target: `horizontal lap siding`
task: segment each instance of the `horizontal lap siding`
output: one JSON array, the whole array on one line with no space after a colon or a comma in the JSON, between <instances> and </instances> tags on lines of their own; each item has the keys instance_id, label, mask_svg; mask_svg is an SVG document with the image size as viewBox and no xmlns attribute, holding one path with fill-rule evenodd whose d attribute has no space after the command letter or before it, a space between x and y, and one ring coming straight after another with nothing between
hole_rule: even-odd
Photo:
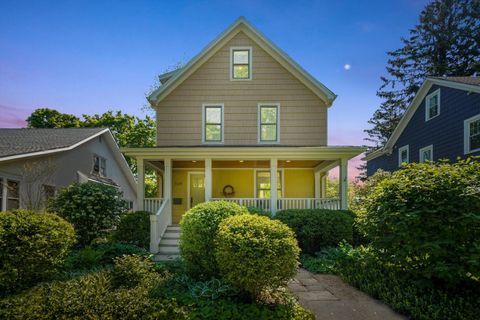
<instances>
[{"instance_id":1,"label":"horizontal lap siding","mask_svg":"<svg viewBox=\"0 0 480 320\"><path fill-rule=\"evenodd\" d=\"M202 103L224 103L224 140L226 145L241 144L256 144L258 139L257 112L257 104L261 102L271 102L280 103L280 143L287 145L326 145L327 137L327 109L322 101L277 62L267 53L247 37L244 33L240 32L219 51L163 100L157 108L157 118L158 130L157 139L158 145L197 145L202 143ZM252 69L253 81L230 81L230 50L231 46L249 46L253 49Z\"/></svg>"}]
</instances>

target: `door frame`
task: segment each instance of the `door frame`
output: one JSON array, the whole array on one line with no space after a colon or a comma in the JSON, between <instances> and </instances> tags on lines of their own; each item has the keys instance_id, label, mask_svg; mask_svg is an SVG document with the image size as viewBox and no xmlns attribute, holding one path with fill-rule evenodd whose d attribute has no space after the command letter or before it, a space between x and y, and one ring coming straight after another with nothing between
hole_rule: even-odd
<instances>
[{"instance_id":1,"label":"door frame","mask_svg":"<svg viewBox=\"0 0 480 320\"><path fill-rule=\"evenodd\" d=\"M191 196L191 189L190 191L191 186L190 184L191 178L190 178L192 174L203 174L205 180L205 172L203 171L188 171L187 174L187 209L188 211L191 207L191 200L190 202Z\"/></svg>"}]
</instances>

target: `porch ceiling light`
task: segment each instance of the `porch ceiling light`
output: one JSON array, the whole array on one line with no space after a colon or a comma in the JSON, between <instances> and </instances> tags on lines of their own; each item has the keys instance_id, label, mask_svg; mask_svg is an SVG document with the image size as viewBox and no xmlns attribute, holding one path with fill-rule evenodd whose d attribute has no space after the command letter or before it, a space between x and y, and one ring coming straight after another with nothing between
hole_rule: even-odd
<instances>
[{"instance_id":1,"label":"porch ceiling light","mask_svg":"<svg viewBox=\"0 0 480 320\"><path fill-rule=\"evenodd\" d=\"M290 160L286 160L286 163L290 163L292 161Z\"/></svg>"},{"instance_id":2,"label":"porch ceiling light","mask_svg":"<svg viewBox=\"0 0 480 320\"><path fill-rule=\"evenodd\" d=\"M196 160L192 160L192 163L196 163L197 161Z\"/></svg>"},{"instance_id":3,"label":"porch ceiling light","mask_svg":"<svg viewBox=\"0 0 480 320\"><path fill-rule=\"evenodd\" d=\"M243 163L245 161L243 160L239 160L240 163Z\"/></svg>"}]
</instances>

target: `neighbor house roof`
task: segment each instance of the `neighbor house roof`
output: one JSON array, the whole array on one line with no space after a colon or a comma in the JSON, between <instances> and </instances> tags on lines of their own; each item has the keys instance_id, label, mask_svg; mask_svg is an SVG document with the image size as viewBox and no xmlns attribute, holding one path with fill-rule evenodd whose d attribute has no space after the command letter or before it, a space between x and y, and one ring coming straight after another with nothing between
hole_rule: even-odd
<instances>
[{"instance_id":1,"label":"neighbor house roof","mask_svg":"<svg viewBox=\"0 0 480 320\"><path fill-rule=\"evenodd\" d=\"M471 77L431 77L426 79L420 88L396 127L392 134L383 147L368 154L363 160L369 161L382 155L391 153L396 142L406 127L432 86L437 85L472 92L480 93L480 77L473 76Z\"/></svg>"},{"instance_id":2,"label":"neighbor house roof","mask_svg":"<svg viewBox=\"0 0 480 320\"><path fill-rule=\"evenodd\" d=\"M154 106L162 100L219 50L231 39L240 32L244 32L264 50L321 99L325 102L327 106L330 106L337 96L335 94L311 75L299 65L243 17L240 17L209 44L197 55L190 60L185 66L176 70L160 75L159 78L161 85L149 95L147 99Z\"/></svg>"},{"instance_id":3,"label":"neighbor house roof","mask_svg":"<svg viewBox=\"0 0 480 320\"><path fill-rule=\"evenodd\" d=\"M77 145L87 141L109 130L102 128L60 128L56 129L24 128L20 129L0 128L0 160L7 157L32 155L30 154L49 151L63 151L69 148L73 148Z\"/></svg>"}]
</instances>

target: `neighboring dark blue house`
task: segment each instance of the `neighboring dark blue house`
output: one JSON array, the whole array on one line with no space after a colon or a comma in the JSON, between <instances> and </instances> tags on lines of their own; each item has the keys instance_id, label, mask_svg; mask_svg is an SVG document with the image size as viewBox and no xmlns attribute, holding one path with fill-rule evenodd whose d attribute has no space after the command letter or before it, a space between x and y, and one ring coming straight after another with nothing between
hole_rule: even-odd
<instances>
[{"instance_id":1,"label":"neighboring dark blue house","mask_svg":"<svg viewBox=\"0 0 480 320\"><path fill-rule=\"evenodd\" d=\"M464 158L470 156L480 156L480 77L444 77L440 78L428 78L423 84L394 131L385 146L369 154L365 158L367 162L367 176L373 175L379 168L390 172L396 170L404 163L414 162L435 161L441 159L448 159L453 162L459 157Z\"/></svg>"}]
</instances>

